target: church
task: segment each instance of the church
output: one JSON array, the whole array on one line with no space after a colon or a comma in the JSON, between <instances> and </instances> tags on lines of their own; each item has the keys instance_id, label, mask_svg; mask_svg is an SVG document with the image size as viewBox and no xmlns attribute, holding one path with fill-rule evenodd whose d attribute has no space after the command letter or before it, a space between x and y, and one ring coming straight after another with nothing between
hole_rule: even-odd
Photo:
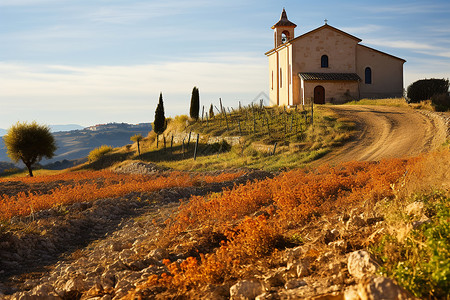
<instances>
[{"instance_id":1,"label":"church","mask_svg":"<svg viewBox=\"0 0 450 300\"><path fill-rule=\"evenodd\" d=\"M327 24L326 19L324 25L295 38L294 31L297 25L288 20L286 11L283 9L280 19L272 28L274 32L274 48L265 53L269 61L269 87L270 105L295 105L308 104L312 101L317 104L333 103L337 104L364 98L390 98L403 96L403 65L406 61L400 58L360 44L362 40L354 36Z\"/></svg>"}]
</instances>

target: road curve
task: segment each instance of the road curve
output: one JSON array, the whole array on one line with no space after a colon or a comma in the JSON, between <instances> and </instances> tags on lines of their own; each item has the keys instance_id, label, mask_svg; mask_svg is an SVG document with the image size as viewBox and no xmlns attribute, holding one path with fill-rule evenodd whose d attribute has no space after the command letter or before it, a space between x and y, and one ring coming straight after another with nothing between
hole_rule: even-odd
<instances>
[{"instance_id":1,"label":"road curve","mask_svg":"<svg viewBox=\"0 0 450 300\"><path fill-rule=\"evenodd\" d=\"M446 140L447 126L442 119L430 112L423 112L407 108L403 108L383 106L364 106L343 105L339 106L332 106L326 107L338 116L351 120L356 124L356 133L351 140L341 147L331 152L314 162L313 165L318 165L327 163L332 164L354 160L361 161L377 161L386 158L397 158L417 155L437 148L443 144Z\"/></svg>"}]
</instances>

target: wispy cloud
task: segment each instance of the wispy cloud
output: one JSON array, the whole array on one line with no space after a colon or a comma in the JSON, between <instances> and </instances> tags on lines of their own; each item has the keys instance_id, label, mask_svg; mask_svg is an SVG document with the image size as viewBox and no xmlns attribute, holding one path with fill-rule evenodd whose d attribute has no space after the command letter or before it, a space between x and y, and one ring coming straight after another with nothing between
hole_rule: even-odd
<instances>
[{"instance_id":1,"label":"wispy cloud","mask_svg":"<svg viewBox=\"0 0 450 300\"><path fill-rule=\"evenodd\" d=\"M218 55L209 62L184 61L130 66L100 66L80 67L68 65L55 65L0 63L0 82L2 82L2 92L0 99L2 106L0 113L1 127L16 122L20 116L31 119L39 119L43 112L59 112L53 114L52 118L58 118L62 112L66 117L66 122L76 122L80 117L87 124L98 122L101 116L110 121L118 114L122 120L145 118L152 119L151 115L154 110L159 92L163 92L166 98L165 107L169 115L185 113L192 86L198 86L206 102L233 94L243 100L266 90L266 58L256 59L251 56L232 61L231 57L223 57ZM236 102L237 98L231 99Z\"/></svg>"},{"instance_id":2,"label":"wispy cloud","mask_svg":"<svg viewBox=\"0 0 450 300\"><path fill-rule=\"evenodd\" d=\"M400 4L393 3L388 5L380 5L374 1L374 5L368 6L364 6L360 9L367 11L371 13L388 13L392 15L398 14L403 15L414 14L435 13L441 13L450 12L450 5L444 1L441 3L437 3L429 2L425 4L421 3L407 2Z\"/></svg>"},{"instance_id":3,"label":"wispy cloud","mask_svg":"<svg viewBox=\"0 0 450 300\"><path fill-rule=\"evenodd\" d=\"M414 50L435 50L439 48L436 46L419 42L411 40L391 40L385 39L379 38L381 39L365 39L364 42L365 43L378 46L381 46L393 48L407 49Z\"/></svg>"}]
</instances>

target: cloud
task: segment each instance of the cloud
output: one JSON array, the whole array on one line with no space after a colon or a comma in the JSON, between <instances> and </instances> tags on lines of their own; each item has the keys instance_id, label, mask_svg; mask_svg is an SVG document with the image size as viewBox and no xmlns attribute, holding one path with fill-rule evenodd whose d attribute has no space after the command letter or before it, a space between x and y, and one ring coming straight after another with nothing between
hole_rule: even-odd
<instances>
[{"instance_id":1,"label":"cloud","mask_svg":"<svg viewBox=\"0 0 450 300\"><path fill-rule=\"evenodd\" d=\"M415 41L405 40L397 40L377 39L365 39L364 42L368 44L393 48L407 49L414 50L435 50L439 48L437 47L432 45L419 42Z\"/></svg>"},{"instance_id":2,"label":"cloud","mask_svg":"<svg viewBox=\"0 0 450 300\"><path fill-rule=\"evenodd\" d=\"M199 87L202 99L206 102L216 100L220 97L234 102L226 105L235 105L237 101L250 98L267 89L267 62L265 58L255 58L250 55L232 61L232 53L227 56L211 56L209 61L198 62L194 61L178 61L155 64L124 66L97 66L81 67L66 65L0 63L0 80L2 84L0 120L0 127L6 127L19 120L35 120L44 119L45 123L58 123L65 122L87 124L112 121L134 121L152 120L159 93L164 95L166 112L170 115L185 113L193 86Z\"/></svg>"},{"instance_id":3,"label":"cloud","mask_svg":"<svg viewBox=\"0 0 450 300\"><path fill-rule=\"evenodd\" d=\"M366 24L366 25L354 27L341 27L340 29L353 35L358 34L365 34L375 32L379 32L383 30L384 28L383 26L372 24Z\"/></svg>"},{"instance_id":4,"label":"cloud","mask_svg":"<svg viewBox=\"0 0 450 300\"><path fill-rule=\"evenodd\" d=\"M450 12L450 6L444 1L441 3L433 3L421 4L409 2L405 2L404 4L399 4L381 5L377 4L372 6L361 7L371 13L387 13L391 15L397 15L395 14L406 15L413 14L436 13L441 13Z\"/></svg>"}]
</instances>

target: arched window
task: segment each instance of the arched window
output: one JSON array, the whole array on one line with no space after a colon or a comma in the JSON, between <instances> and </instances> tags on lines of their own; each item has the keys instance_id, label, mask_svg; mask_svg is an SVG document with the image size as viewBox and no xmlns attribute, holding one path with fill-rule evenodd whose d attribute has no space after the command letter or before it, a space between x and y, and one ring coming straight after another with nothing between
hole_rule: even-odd
<instances>
[{"instance_id":1,"label":"arched window","mask_svg":"<svg viewBox=\"0 0 450 300\"><path fill-rule=\"evenodd\" d=\"M289 41L290 37L290 35L289 31L283 31L281 35L281 39L282 43L287 43L285 42Z\"/></svg>"},{"instance_id":2,"label":"arched window","mask_svg":"<svg viewBox=\"0 0 450 300\"><path fill-rule=\"evenodd\" d=\"M328 68L329 64L328 61L328 57L327 55L323 55L321 58L321 67L324 68Z\"/></svg>"},{"instance_id":3,"label":"arched window","mask_svg":"<svg viewBox=\"0 0 450 300\"><path fill-rule=\"evenodd\" d=\"M365 70L365 84L372 84L372 72L370 67L366 67Z\"/></svg>"}]
</instances>

